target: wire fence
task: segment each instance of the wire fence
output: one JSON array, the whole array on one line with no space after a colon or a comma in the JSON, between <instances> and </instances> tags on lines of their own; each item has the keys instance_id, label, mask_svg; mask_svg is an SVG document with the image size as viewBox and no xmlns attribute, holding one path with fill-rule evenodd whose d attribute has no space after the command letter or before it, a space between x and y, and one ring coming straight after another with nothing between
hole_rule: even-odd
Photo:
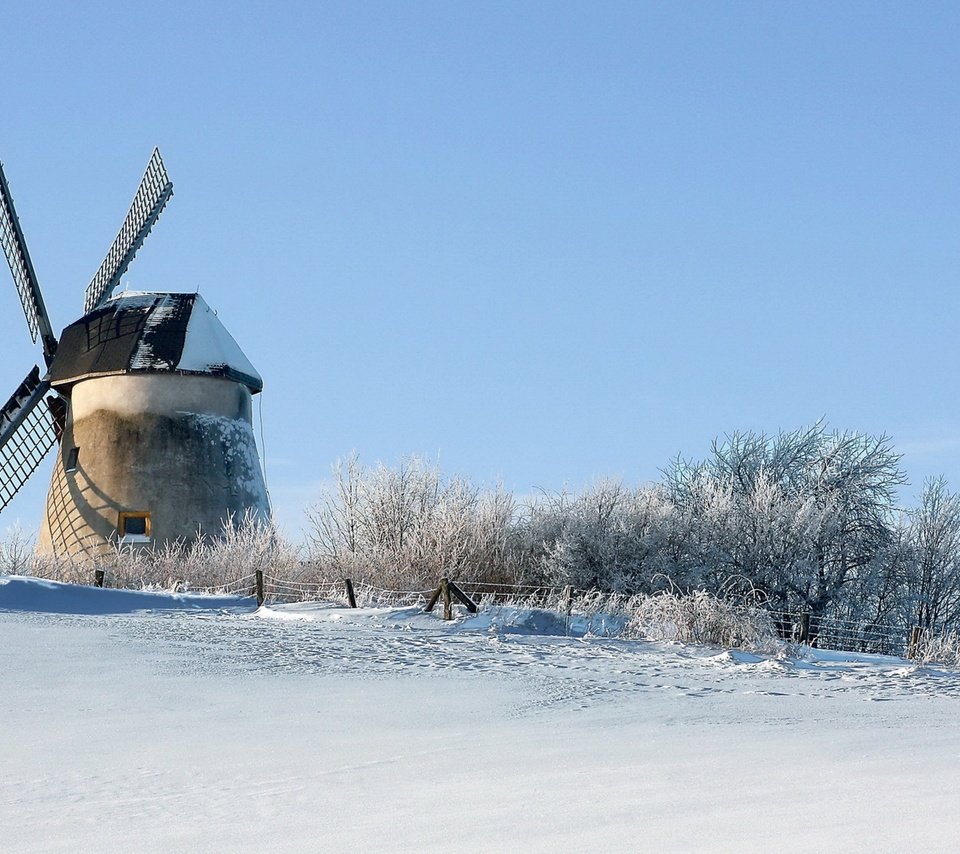
<instances>
[{"instance_id":1,"label":"wire fence","mask_svg":"<svg viewBox=\"0 0 960 854\"><path fill-rule=\"evenodd\" d=\"M909 654L914 630L911 626L819 616L798 611L785 611L762 608L757 610L769 615L778 636L785 641L830 650L901 656ZM478 602L491 604L521 604L526 607L562 608L565 603L576 614L578 601L591 598L593 609L597 606L598 591L553 586L459 581L458 586L469 596ZM322 601L345 606L350 604L345 582L296 582L264 575L264 597L267 602L284 603ZM357 607L407 607L425 604L436 590L389 589L362 582L352 582Z\"/></svg>"},{"instance_id":2,"label":"wire fence","mask_svg":"<svg viewBox=\"0 0 960 854\"><path fill-rule=\"evenodd\" d=\"M909 626L818 616L797 611L790 612L770 610L769 614L780 637L791 642L804 643L816 648L844 651L901 656L909 652L915 629Z\"/></svg>"},{"instance_id":3,"label":"wire fence","mask_svg":"<svg viewBox=\"0 0 960 854\"><path fill-rule=\"evenodd\" d=\"M338 592L343 590L342 585L338 586L326 581L300 581L263 574L263 590L264 598L268 601L280 604L315 601L319 602L330 601L338 601Z\"/></svg>"},{"instance_id":4,"label":"wire fence","mask_svg":"<svg viewBox=\"0 0 960 854\"><path fill-rule=\"evenodd\" d=\"M213 595L224 595L255 596L255 574L251 573L225 583L203 586L189 585L185 582L181 582L175 585L176 592L186 592Z\"/></svg>"},{"instance_id":5,"label":"wire fence","mask_svg":"<svg viewBox=\"0 0 960 854\"><path fill-rule=\"evenodd\" d=\"M425 606L438 589L395 589L380 587L365 582L293 579L262 573L250 573L227 582L202 586L178 582L174 589L180 592L220 595L250 596L269 604L326 603L347 607L370 608ZM768 615L778 636L788 642L829 650L913 657L921 637L918 627L869 621L859 621L812 614L797 610L788 611L742 606L744 611L759 611ZM471 599L484 604L511 604L577 613L589 609L591 613L606 603L624 605L630 598L571 587L459 581L458 586ZM113 586L99 571L94 582L97 586Z\"/></svg>"},{"instance_id":6,"label":"wire fence","mask_svg":"<svg viewBox=\"0 0 960 854\"><path fill-rule=\"evenodd\" d=\"M332 604L350 605L347 582L291 580L263 574L263 598L267 603L288 604L315 602L328 602ZM398 590L383 588L361 582L351 582L349 586L353 590L356 606L366 608L410 606L419 604L424 601L431 591L425 590Z\"/></svg>"}]
</instances>

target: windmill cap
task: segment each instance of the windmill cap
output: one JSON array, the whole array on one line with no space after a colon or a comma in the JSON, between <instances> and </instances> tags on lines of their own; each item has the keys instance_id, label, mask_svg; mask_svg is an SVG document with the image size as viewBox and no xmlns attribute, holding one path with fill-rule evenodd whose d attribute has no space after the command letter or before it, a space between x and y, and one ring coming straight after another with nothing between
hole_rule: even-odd
<instances>
[{"instance_id":1,"label":"windmill cap","mask_svg":"<svg viewBox=\"0 0 960 854\"><path fill-rule=\"evenodd\" d=\"M148 292L126 292L111 299L64 329L50 371L50 380L54 387L65 389L84 379L102 376L144 372L220 376L246 385L253 394L263 389L262 379L217 316L199 294Z\"/></svg>"}]
</instances>

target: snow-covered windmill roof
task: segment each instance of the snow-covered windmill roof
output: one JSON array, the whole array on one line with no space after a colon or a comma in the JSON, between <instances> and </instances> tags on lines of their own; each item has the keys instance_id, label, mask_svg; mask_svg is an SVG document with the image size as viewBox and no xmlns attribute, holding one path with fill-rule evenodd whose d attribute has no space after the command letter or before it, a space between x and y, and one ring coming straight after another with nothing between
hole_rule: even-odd
<instances>
[{"instance_id":1,"label":"snow-covered windmill roof","mask_svg":"<svg viewBox=\"0 0 960 854\"><path fill-rule=\"evenodd\" d=\"M84 378L134 372L168 372L222 376L244 384L255 394L263 389L262 379L217 316L198 294L168 293L123 293L64 329L50 372L53 386L68 386Z\"/></svg>"}]
</instances>

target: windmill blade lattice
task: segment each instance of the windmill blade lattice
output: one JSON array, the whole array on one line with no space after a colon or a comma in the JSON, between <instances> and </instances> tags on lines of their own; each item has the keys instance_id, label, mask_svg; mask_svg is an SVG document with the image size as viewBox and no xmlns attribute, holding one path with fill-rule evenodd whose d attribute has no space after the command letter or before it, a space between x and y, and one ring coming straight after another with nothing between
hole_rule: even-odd
<instances>
[{"instance_id":1,"label":"windmill blade lattice","mask_svg":"<svg viewBox=\"0 0 960 854\"><path fill-rule=\"evenodd\" d=\"M117 285L173 193L173 187L160 156L159 150L155 149L134 198L125 220L106 257L86 290L84 309L88 313L98 307Z\"/></svg>"},{"instance_id":2,"label":"windmill blade lattice","mask_svg":"<svg viewBox=\"0 0 960 854\"><path fill-rule=\"evenodd\" d=\"M5 508L36 469L44 457L56 443L57 439L53 414L43 399L50 387L47 381L40 379L38 367L34 367L0 412L0 512Z\"/></svg>"},{"instance_id":3,"label":"windmill blade lattice","mask_svg":"<svg viewBox=\"0 0 960 854\"><path fill-rule=\"evenodd\" d=\"M51 327L37 279L18 220L4 172L0 163L0 241L16 285L32 340L36 341L38 334L42 337L44 352L48 365L56 346L56 338Z\"/></svg>"}]
</instances>

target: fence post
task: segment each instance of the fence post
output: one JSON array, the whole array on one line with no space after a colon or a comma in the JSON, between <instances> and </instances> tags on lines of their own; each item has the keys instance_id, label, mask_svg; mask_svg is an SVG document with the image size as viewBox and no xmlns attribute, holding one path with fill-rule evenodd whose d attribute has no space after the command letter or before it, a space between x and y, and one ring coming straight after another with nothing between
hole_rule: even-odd
<instances>
[{"instance_id":1,"label":"fence post","mask_svg":"<svg viewBox=\"0 0 960 854\"><path fill-rule=\"evenodd\" d=\"M915 659L919 653L919 648L923 633L923 628L919 626L913 626L911 630L907 651L907 659Z\"/></svg>"},{"instance_id":2,"label":"fence post","mask_svg":"<svg viewBox=\"0 0 960 854\"><path fill-rule=\"evenodd\" d=\"M467 608L469 613L477 613L478 607L475 601L469 596L453 581L447 581L448 590Z\"/></svg>"},{"instance_id":3,"label":"fence post","mask_svg":"<svg viewBox=\"0 0 960 854\"><path fill-rule=\"evenodd\" d=\"M442 582L431 595L426 604L424 609L424 613L431 612L435 606L441 595L443 587L442 588Z\"/></svg>"},{"instance_id":4,"label":"fence post","mask_svg":"<svg viewBox=\"0 0 960 854\"><path fill-rule=\"evenodd\" d=\"M94 587L102 588L104 584L105 575L105 571L102 569L96 569L94 573Z\"/></svg>"},{"instance_id":5,"label":"fence post","mask_svg":"<svg viewBox=\"0 0 960 854\"><path fill-rule=\"evenodd\" d=\"M350 609L351 608L357 608L357 604L354 590L351 578L345 578L344 583Z\"/></svg>"},{"instance_id":6,"label":"fence post","mask_svg":"<svg viewBox=\"0 0 960 854\"><path fill-rule=\"evenodd\" d=\"M441 594L443 598L444 612L443 620L449 621L453 619L451 596L448 579L445 577L441 577L440 584Z\"/></svg>"},{"instance_id":7,"label":"fence post","mask_svg":"<svg viewBox=\"0 0 960 854\"><path fill-rule=\"evenodd\" d=\"M572 585L566 585L563 590L564 602L565 624L565 636L569 636L570 632L570 618L572 613L573 599L573 590Z\"/></svg>"},{"instance_id":8,"label":"fence post","mask_svg":"<svg viewBox=\"0 0 960 854\"><path fill-rule=\"evenodd\" d=\"M798 643L809 643L810 637L810 612L804 612L800 614L800 625Z\"/></svg>"},{"instance_id":9,"label":"fence post","mask_svg":"<svg viewBox=\"0 0 960 854\"><path fill-rule=\"evenodd\" d=\"M263 571L259 569L255 571L255 590L258 607L263 605L265 600L264 589L264 582Z\"/></svg>"}]
</instances>

